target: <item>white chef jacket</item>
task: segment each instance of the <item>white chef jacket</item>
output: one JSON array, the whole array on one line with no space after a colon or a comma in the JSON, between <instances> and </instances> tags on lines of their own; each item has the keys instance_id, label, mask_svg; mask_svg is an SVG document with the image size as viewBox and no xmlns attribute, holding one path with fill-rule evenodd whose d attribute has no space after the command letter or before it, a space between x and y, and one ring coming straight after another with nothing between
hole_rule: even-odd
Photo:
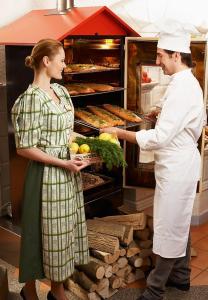
<instances>
[{"instance_id":1,"label":"white chef jacket","mask_svg":"<svg viewBox=\"0 0 208 300\"><path fill-rule=\"evenodd\" d=\"M137 131L136 136L136 140L142 150L154 150L155 154L155 170L156 186L154 200L154 227L153 250L154 253L166 258L173 258L185 256L193 206L194 198L195 200L197 182L200 177L200 171L201 159L200 154L197 148L197 142L201 134L204 123L205 113L205 107L203 101L203 94L200 85L189 68L172 75L170 83L163 98L163 104L160 116L154 129Z\"/></svg>"}]
</instances>

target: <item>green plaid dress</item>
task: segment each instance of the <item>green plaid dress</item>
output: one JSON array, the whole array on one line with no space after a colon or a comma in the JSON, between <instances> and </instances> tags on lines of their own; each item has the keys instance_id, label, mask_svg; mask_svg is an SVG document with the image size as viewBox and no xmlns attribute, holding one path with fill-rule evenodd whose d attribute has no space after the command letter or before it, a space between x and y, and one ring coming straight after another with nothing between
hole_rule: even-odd
<instances>
[{"instance_id":1,"label":"green plaid dress","mask_svg":"<svg viewBox=\"0 0 208 300\"><path fill-rule=\"evenodd\" d=\"M41 214L40 218L42 237L42 257L44 273L47 278L53 281L59 282L63 281L73 273L75 263L80 264L86 264L89 260L88 246L81 177L80 174L75 174L62 168L51 165L44 165L41 191ZM60 100L60 104L56 104L47 93L37 87L30 86L16 101L12 109L12 120L15 130L15 139L17 148L27 148L36 147L53 156L63 159L68 159L68 143L70 135L73 131L74 115L74 109L69 94L65 88L57 84L50 85ZM35 279L33 275L23 279L25 280ZM38 212L29 212L38 215Z\"/></svg>"}]
</instances>

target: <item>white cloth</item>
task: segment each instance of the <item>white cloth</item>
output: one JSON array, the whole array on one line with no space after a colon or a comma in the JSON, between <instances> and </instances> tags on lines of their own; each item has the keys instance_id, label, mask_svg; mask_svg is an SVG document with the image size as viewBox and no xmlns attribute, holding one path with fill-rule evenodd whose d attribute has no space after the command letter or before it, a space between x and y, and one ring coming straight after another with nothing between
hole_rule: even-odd
<instances>
[{"instance_id":1,"label":"white cloth","mask_svg":"<svg viewBox=\"0 0 208 300\"><path fill-rule=\"evenodd\" d=\"M154 152L152 151L142 150L140 147L139 158L139 162L142 163L147 163L154 162Z\"/></svg>"},{"instance_id":2,"label":"white cloth","mask_svg":"<svg viewBox=\"0 0 208 300\"><path fill-rule=\"evenodd\" d=\"M169 50L186 53L191 53L190 49L191 33L197 33L196 29L193 25L189 24L181 23L177 21L173 20L165 20L161 22L159 22L155 25L158 27L160 31L158 43L157 47L162 49Z\"/></svg>"},{"instance_id":3,"label":"white cloth","mask_svg":"<svg viewBox=\"0 0 208 300\"><path fill-rule=\"evenodd\" d=\"M154 201L154 229L153 252L163 257L170 258L182 257L185 256L187 241L196 189L197 182L200 176L201 157L197 147L197 143L202 131L205 114L205 110L202 91L198 82L189 69L171 75L171 81L163 98L164 101L160 116L154 129L137 131L136 136L137 141L142 150L155 150L155 167L156 187Z\"/></svg>"}]
</instances>

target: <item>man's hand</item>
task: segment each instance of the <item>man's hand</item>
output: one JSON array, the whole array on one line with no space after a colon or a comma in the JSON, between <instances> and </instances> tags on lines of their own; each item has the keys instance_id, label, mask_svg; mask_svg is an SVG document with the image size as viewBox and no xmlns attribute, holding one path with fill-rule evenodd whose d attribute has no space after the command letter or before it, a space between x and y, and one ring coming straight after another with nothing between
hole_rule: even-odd
<instances>
[{"instance_id":1,"label":"man's hand","mask_svg":"<svg viewBox=\"0 0 208 300\"><path fill-rule=\"evenodd\" d=\"M145 119L150 121L156 123L158 114L159 114L161 110L159 109L155 109L157 110L154 110L144 116Z\"/></svg>"}]
</instances>

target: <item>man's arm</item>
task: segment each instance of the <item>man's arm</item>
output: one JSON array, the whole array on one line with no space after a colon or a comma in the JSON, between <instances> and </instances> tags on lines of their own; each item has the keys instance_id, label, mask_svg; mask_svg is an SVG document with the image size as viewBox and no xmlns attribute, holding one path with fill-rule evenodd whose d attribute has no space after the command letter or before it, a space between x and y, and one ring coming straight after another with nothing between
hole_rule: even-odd
<instances>
[{"instance_id":1,"label":"man's arm","mask_svg":"<svg viewBox=\"0 0 208 300\"><path fill-rule=\"evenodd\" d=\"M125 140L131 143L137 144L136 137L136 133L131 131L126 130L114 127L106 127L108 128L104 128L99 131L101 132L105 132L115 134L118 138L119 139Z\"/></svg>"}]
</instances>

